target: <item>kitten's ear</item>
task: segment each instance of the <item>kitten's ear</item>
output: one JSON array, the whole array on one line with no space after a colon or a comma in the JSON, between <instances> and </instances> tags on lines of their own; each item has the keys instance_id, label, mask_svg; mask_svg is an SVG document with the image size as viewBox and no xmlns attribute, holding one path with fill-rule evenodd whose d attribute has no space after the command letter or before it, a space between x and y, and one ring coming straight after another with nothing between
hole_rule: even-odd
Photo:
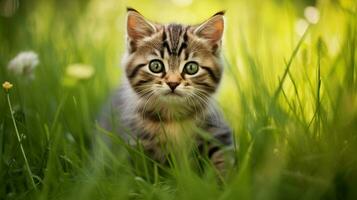
<instances>
[{"instance_id":1,"label":"kitten's ear","mask_svg":"<svg viewBox=\"0 0 357 200\"><path fill-rule=\"evenodd\" d=\"M150 22L143 17L139 12L132 8L127 8L127 34L131 41L135 42L146 37L150 36L157 31L155 25Z\"/></svg>"},{"instance_id":2,"label":"kitten's ear","mask_svg":"<svg viewBox=\"0 0 357 200\"><path fill-rule=\"evenodd\" d=\"M208 40L214 44L215 44L221 41L223 35L224 27L224 11L220 11L207 20L201 24L195 27L193 33L200 37Z\"/></svg>"}]
</instances>

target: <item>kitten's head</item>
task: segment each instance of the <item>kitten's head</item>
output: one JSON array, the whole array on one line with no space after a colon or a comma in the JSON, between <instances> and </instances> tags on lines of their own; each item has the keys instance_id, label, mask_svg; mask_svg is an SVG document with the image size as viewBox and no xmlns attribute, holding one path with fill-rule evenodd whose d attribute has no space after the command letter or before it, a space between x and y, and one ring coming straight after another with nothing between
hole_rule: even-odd
<instances>
[{"instance_id":1,"label":"kitten's head","mask_svg":"<svg viewBox=\"0 0 357 200\"><path fill-rule=\"evenodd\" d=\"M124 62L126 75L131 86L138 95L143 98L150 98L156 101L188 104L192 101L207 102L207 100L216 90L220 81L223 69L220 60L220 49L224 26L224 12L219 12L201 24L190 26L191 25L171 24L166 25L150 22L134 9L129 8L127 15L127 54Z\"/></svg>"}]
</instances>

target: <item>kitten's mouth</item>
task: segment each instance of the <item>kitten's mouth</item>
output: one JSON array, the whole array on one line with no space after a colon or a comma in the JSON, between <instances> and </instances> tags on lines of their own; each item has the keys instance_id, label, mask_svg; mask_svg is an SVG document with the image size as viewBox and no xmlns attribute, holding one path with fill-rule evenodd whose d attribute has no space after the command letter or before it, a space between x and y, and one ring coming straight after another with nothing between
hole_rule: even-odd
<instances>
[{"instance_id":1,"label":"kitten's mouth","mask_svg":"<svg viewBox=\"0 0 357 200\"><path fill-rule=\"evenodd\" d=\"M177 97L181 97L182 95L177 92L173 91L170 91L165 94L167 96Z\"/></svg>"}]
</instances>

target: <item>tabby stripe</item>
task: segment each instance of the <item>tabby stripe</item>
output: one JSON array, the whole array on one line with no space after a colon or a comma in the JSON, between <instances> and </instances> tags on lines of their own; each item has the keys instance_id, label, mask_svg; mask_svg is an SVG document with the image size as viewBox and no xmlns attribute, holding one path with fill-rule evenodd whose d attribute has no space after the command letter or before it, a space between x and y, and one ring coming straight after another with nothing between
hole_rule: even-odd
<instances>
[{"instance_id":1,"label":"tabby stripe","mask_svg":"<svg viewBox=\"0 0 357 200\"><path fill-rule=\"evenodd\" d=\"M143 130L141 130L139 136L139 138L143 140L152 141L153 139L153 135L148 132L147 132Z\"/></svg>"},{"instance_id":2,"label":"tabby stripe","mask_svg":"<svg viewBox=\"0 0 357 200\"><path fill-rule=\"evenodd\" d=\"M188 37L187 32L189 27L188 26L185 30L185 32L183 36L184 42L185 43L187 43L188 39Z\"/></svg>"},{"instance_id":3,"label":"tabby stripe","mask_svg":"<svg viewBox=\"0 0 357 200\"><path fill-rule=\"evenodd\" d=\"M135 77L140 68L144 67L146 64L138 64L138 65L134 67L134 68L128 77L131 78Z\"/></svg>"},{"instance_id":4,"label":"tabby stripe","mask_svg":"<svg viewBox=\"0 0 357 200\"><path fill-rule=\"evenodd\" d=\"M163 60L164 58L164 48L161 48L160 51L160 56Z\"/></svg>"},{"instance_id":5,"label":"tabby stripe","mask_svg":"<svg viewBox=\"0 0 357 200\"><path fill-rule=\"evenodd\" d=\"M198 85L202 85L207 87L210 88L214 88L212 86L207 83L203 82L193 82Z\"/></svg>"},{"instance_id":6,"label":"tabby stripe","mask_svg":"<svg viewBox=\"0 0 357 200\"><path fill-rule=\"evenodd\" d=\"M178 45L180 40L180 38L182 31L182 26L176 24L172 24L168 26L169 31L170 35L170 41L172 49L172 52L177 55L178 55L177 52Z\"/></svg>"},{"instance_id":7,"label":"tabby stripe","mask_svg":"<svg viewBox=\"0 0 357 200\"><path fill-rule=\"evenodd\" d=\"M141 80L134 84L134 87L136 87L142 84L150 82L154 79L150 78L149 79L143 80Z\"/></svg>"},{"instance_id":8,"label":"tabby stripe","mask_svg":"<svg viewBox=\"0 0 357 200\"><path fill-rule=\"evenodd\" d=\"M184 48L185 49L186 49L188 45L187 44L188 40L187 31L189 29L185 29L185 31L183 35L183 41L180 48L179 49L178 56L180 56ZM185 59L186 61L188 57L188 53L186 52L185 52Z\"/></svg>"},{"instance_id":9,"label":"tabby stripe","mask_svg":"<svg viewBox=\"0 0 357 200\"><path fill-rule=\"evenodd\" d=\"M188 60L189 56L189 54L186 50L185 52L185 56L184 60Z\"/></svg>"},{"instance_id":10,"label":"tabby stripe","mask_svg":"<svg viewBox=\"0 0 357 200\"><path fill-rule=\"evenodd\" d=\"M164 27L163 36L163 52L165 48L166 48L170 56L172 53L170 49L170 47L167 40L167 35L166 30Z\"/></svg>"},{"instance_id":11,"label":"tabby stripe","mask_svg":"<svg viewBox=\"0 0 357 200\"><path fill-rule=\"evenodd\" d=\"M163 42L163 46L164 50L166 47L169 54L170 55L172 55L172 53L170 49L169 45L167 41L165 41Z\"/></svg>"},{"instance_id":12,"label":"tabby stripe","mask_svg":"<svg viewBox=\"0 0 357 200\"><path fill-rule=\"evenodd\" d=\"M178 54L178 56L180 56L183 50L183 49L187 48L187 44L183 42L179 49Z\"/></svg>"},{"instance_id":13,"label":"tabby stripe","mask_svg":"<svg viewBox=\"0 0 357 200\"><path fill-rule=\"evenodd\" d=\"M158 123L162 121L162 118L158 117L160 116L152 110L146 110L146 111L143 115L144 119L148 120L152 122Z\"/></svg>"},{"instance_id":14,"label":"tabby stripe","mask_svg":"<svg viewBox=\"0 0 357 200\"><path fill-rule=\"evenodd\" d=\"M161 77L162 78L164 78L166 75L166 71L163 71Z\"/></svg>"},{"instance_id":15,"label":"tabby stripe","mask_svg":"<svg viewBox=\"0 0 357 200\"><path fill-rule=\"evenodd\" d=\"M214 87L209 85L209 84L202 82L194 82L195 84L204 86L206 90L211 91L209 92L214 92L215 90L215 88Z\"/></svg>"},{"instance_id":16,"label":"tabby stripe","mask_svg":"<svg viewBox=\"0 0 357 200\"><path fill-rule=\"evenodd\" d=\"M211 158L212 158L213 154L220 150L220 148L216 146L211 147L208 151L208 157Z\"/></svg>"},{"instance_id":17,"label":"tabby stripe","mask_svg":"<svg viewBox=\"0 0 357 200\"><path fill-rule=\"evenodd\" d=\"M181 73L181 78L182 76L183 80L186 80L184 69Z\"/></svg>"},{"instance_id":18,"label":"tabby stripe","mask_svg":"<svg viewBox=\"0 0 357 200\"><path fill-rule=\"evenodd\" d=\"M162 41L165 41L167 38L166 32L164 27L163 32L163 36Z\"/></svg>"},{"instance_id":19,"label":"tabby stripe","mask_svg":"<svg viewBox=\"0 0 357 200\"><path fill-rule=\"evenodd\" d=\"M210 75L214 82L218 83L219 81L218 77L216 76L212 70L213 69L209 69L211 68L204 66L202 66L200 67L207 71L209 75Z\"/></svg>"},{"instance_id":20,"label":"tabby stripe","mask_svg":"<svg viewBox=\"0 0 357 200\"><path fill-rule=\"evenodd\" d=\"M163 44L161 49L160 50L160 55L163 60L164 56L165 44L164 44L166 40L167 36L166 37L165 27L163 30L162 38Z\"/></svg>"}]
</instances>

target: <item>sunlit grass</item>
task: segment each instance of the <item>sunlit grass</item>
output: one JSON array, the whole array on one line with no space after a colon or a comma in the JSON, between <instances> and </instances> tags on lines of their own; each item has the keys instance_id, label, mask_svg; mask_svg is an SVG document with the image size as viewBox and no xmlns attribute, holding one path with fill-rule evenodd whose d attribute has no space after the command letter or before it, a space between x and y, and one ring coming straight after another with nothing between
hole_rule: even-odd
<instances>
[{"instance_id":1,"label":"sunlit grass","mask_svg":"<svg viewBox=\"0 0 357 200\"><path fill-rule=\"evenodd\" d=\"M310 1L234 1L175 1L137 1L94 0L90 1L21 1L16 14L10 18L0 17L0 82L9 81L14 85L9 94L14 112L10 113L5 91L0 99L0 199L240 199L357 199L357 135L356 58L357 36L356 2L347 0L335 1L318 1L315 7L319 13L319 20L315 25L311 10L305 10ZM117 135L101 128L96 120L111 91L119 85L121 73L120 64L121 56L125 49L125 6L134 7L151 20L162 22L198 23L220 10L226 10L226 29L223 45L224 77L217 96L217 101L234 132L239 164L224 181L219 179L210 165L204 158L195 159L175 148L168 167L157 163L145 156L140 148L132 148ZM8 63L20 52L29 50L37 52L40 62L35 71L34 80L10 73L7 69ZM29 177L21 148L23 148L33 177ZM20 148L16 133L23 136ZM19 130L15 131L12 115ZM31 183L31 179L36 183L37 191Z\"/></svg>"}]
</instances>

